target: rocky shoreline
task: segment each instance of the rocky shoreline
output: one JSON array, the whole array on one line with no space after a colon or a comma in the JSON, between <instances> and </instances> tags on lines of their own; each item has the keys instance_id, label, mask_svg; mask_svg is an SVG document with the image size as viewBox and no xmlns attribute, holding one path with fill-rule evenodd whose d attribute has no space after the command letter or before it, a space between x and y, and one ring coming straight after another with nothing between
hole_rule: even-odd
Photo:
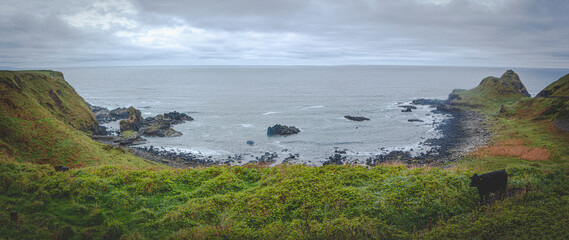
<instances>
[{"instance_id":1,"label":"rocky shoreline","mask_svg":"<svg viewBox=\"0 0 569 240\"><path fill-rule=\"evenodd\" d=\"M481 146L486 145L492 136L491 132L488 129L489 125L483 115L477 112L456 107L444 100L418 99L412 102L413 105L428 105L435 108L434 113L450 115L451 117L443 120L435 129L443 134L441 138L437 138L427 139L423 144L432 148L425 153L421 153L415 157L412 153L413 149L406 151L397 150L367 158L363 162L359 159L347 156L348 149L338 150L323 163L323 165L334 164L364 164L370 166L389 163L400 163L409 165L430 166L438 166L455 161L465 156L470 152Z\"/></svg>"},{"instance_id":2,"label":"rocky shoreline","mask_svg":"<svg viewBox=\"0 0 569 240\"><path fill-rule=\"evenodd\" d=\"M389 163L401 163L409 165L440 165L460 159L476 148L485 145L491 137L485 117L479 113L454 106L447 100L417 99L410 104L401 107L405 109L416 109L416 105L426 105L434 108L433 113L448 115L452 116L445 119L437 126L436 130L442 133L442 137L425 140L422 145L430 147L428 151L415 155L412 149L406 151L396 150L361 159L350 155L348 149L340 150L336 149L333 155L328 158L321 164L325 165L332 164L355 164L372 166ZM136 147L136 145L145 141L137 134L133 134L125 138L124 133L137 133L136 131L126 131L120 136L92 136L93 139L104 143L129 149L133 154L151 161L179 168L204 167L216 165L231 165L252 164L271 165L277 163L278 157L277 152L267 152L259 156L238 154L220 159L215 159L197 154L152 147ZM145 122L155 125L166 122L168 126L194 120L189 116L174 112L144 119ZM116 120L129 115L124 113L129 109L107 110L95 107L99 111L106 113L113 111L121 115L113 115L105 116L105 120L112 119ZM279 164L284 164L292 162L298 158L299 154L294 154L282 152L287 156ZM296 128L285 126L292 129L294 133L298 133Z\"/></svg>"}]
</instances>

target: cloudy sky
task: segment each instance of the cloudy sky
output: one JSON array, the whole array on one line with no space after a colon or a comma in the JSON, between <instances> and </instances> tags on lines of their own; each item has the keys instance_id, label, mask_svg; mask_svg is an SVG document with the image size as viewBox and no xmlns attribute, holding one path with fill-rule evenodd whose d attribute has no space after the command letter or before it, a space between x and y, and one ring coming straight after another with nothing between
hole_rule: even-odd
<instances>
[{"instance_id":1,"label":"cloudy sky","mask_svg":"<svg viewBox=\"0 0 569 240\"><path fill-rule=\"evenodd\" d=\"M522 67L569 67L569 1L563 0L275 0L49 0L0 0L0 67L128 66L149 65L348 65L356 64L377 65L440 65Z\"/></svg>"}]
</instances>

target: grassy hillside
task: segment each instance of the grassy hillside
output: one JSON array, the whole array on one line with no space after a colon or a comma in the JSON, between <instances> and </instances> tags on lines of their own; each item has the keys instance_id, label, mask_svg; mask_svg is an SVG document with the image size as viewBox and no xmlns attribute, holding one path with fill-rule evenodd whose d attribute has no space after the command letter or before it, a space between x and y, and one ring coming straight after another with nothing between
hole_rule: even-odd
<instances>
[{"instance_id":1,"label":"grassy hillside","mask_svg":"<svg viewBox=\"0 0 569 240\"><path fill-rule=\"evenodd\" d=\"M515 102L525 97L531 97L517 74L511 70L507 70L500 78L492 77L488 77L482 80L478 86L470 90L456 89L449 95L449 104L454 107L465 108L472 110L482 110L486 112L490 112L497 111L503 104Z\"/></svg>"},{"instance_id":2,"label":"grassy hillside","mask_svg":"<svg viewBox=\"0 0 569 240\"><path fill-rule=\"evenodd\" d=\"M477 109L486 114L494 135L492 143L479 149L458 162L443 168L418 168L395 164L374 167L352 166L335 166L314 167L299 165L285 165L273 167L250 166L218 167L190 169L140 169L135 158L128 162L128 153L92 142L85 133L68 126L45 109L44 117L33 120L2 116L3 131L12 137L1 137L10 158L1 157L0 165L0 238L17 239L399 239L569 239L569 134L555 125L560 112L552 104L557 98L527 98L515 80L517 75L507 73L499 79L487 78L474 90L454 91L453 107ZM510 195L504 199L480 206L476 189L468 186L471 174L492 171L506 168ZM76 164L69 172L57 172L49 165L38 164L44 156L51 156L51 161L68 161ZM62 153L72 145L83 146L75 150L83 153L69 156ZM51 128L59 129L61 138L51 135ZM11 219L10 213L17 213L19 219ZM43 104L25 103L38 108Z\"/></svg>"},{"instance_id":3,"label":"grassy hillside","mask_svg":"<svg viewBox=\"0 0 569 240\"><path fill-rule=\"evenodd\" d=\"M97 121L85 102L64 79L62 73L50 71L0 71L0 157L4 161L57 165L62 164L72 167L77 167L101 164L120 164L149 166L145 161L121 149L116 149L96 142L90 139L90 133L100 131Z\"/></svg>"},{"instance_id":4,"label":"grassy hillside","mask_svg":"<svg viewBox=\"0 0 569 240\"><path fill-rule=\"evenodd\" d=\"M569 97L569 74L561 78L557 81L553 83L548 86L537 95L537 97Z\"/></svg>"},{"instance_id":5,"label":"grassy hillside","mask_svg":"<svg viewBox=\"0 0 569 240\"><path fill-rule=\"evenodd\" d=\"M516 196L489 206L478 208L470 213L454 216L450 220L440 223L434 230L417 234L422 238L439 239L443 238L456 239L474 238L541 239L567 239L569 235L569 178L569 132L558 127L557 121L567 115L567 101L561 97L567 94L566 88L569 74L545 88L557 90L551 92L554 97L521 98L517 101L494 101L482 110L493 123L494 136L492 143L477 150L454 166L460 169L468 169L473 171L482 172L505 168L510 176L513 168L521 170L518 174L531 178L524 189ZM519 184L518 180L510 178L508 184ZM497 104L505 104L498 112Z\"/></svg>"}]
</instances>

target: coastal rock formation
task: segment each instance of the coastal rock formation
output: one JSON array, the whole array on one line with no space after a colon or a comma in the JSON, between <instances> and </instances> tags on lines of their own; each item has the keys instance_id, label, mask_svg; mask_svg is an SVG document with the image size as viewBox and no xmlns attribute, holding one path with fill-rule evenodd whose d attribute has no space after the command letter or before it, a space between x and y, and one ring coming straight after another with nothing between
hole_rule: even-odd
<instances>
[{"instance_id":1,"label":"coastal rock formation","mask_svg":"<svg viewBox=\"0 0 569 240\"><path fill-rule=\"evenodd\" d=\"M141 115L140 111L131 106L131 107L128 108L128 112L129 118L125 120L121 120L120 123L120 130L121 132L128 131L139 131L142 126L144 122L144 120Z\"/></svg>"},{"instance_id":2,"label":"coastal rock formation","mask_svg":"<svg viewBox=\"0 0 569 240\"><path fill-rule=\"evenodd\" d=\"M338 153L333 154L335 155L329 157L327 161L323 162L323 165L342 165L347 161L347 157L342 155Z\"/></svg>"},{"instance_id":3,"label":"coastal rock formation","mask_svg":"<svg viewBox=\"0 0 569 240\"><path fill-rule=\"evenodd\" d=\"M277 124L271 127L268 127L267 131L267 135L270 136L277 136L275 135L282 136L286 136L299 133L300 131L299 129L293 126L289 126Z\"/></svg>"},{"instance_id":4,"label":"coastal rock formation","mask_svg":"<svg viewBox=\"0 0 569 240\"><path fill-rule=\"evenodd\" d=\"M183 123L186 121L193 121L194 119L186 114L185 113L181 113L174 111L175 112L164 113L164 116L167 118L171 119L172 123L172 124L176 124Z\"/></svg>"},{"instance_id":5,"label":"coastal rock formation","mask_svg":"<svg viewBox=\"0 0 569 240\"><path fill-rule=\"evenodd\" d=\"M145 136L158 137L177 137L182 135L182 133L177 131L172 128L171 129L171 124L167 122L158 122L160 123L155 123L149 126L146 126L141 129L141 134Z\"/></svg>"},{"instance_id":6,"label":"coastal rock formation","mask_svg":"<svg viewBox=\"0 0 569 240\"><path fill-rule=\"evenodd\" d=\"M417 107L412 105L400 105L399 107L407 109L412 109L413 110L417 109Z\"/></svg>"},{"instance_id":7,"label":"coastal rock formation","mask_svg":"<svg viewBox=\"0 0 569 240\"><path fill-rule=\"evenodd\" d=\"M346 119L354 121L368 121L371 119L361 116L355 116L348 115L344 116Z\"/></svg>"},{"instance_id":8,"label":"coastal rock formation","mask_svg":"<svg viewBox=\"0 0 569 240\"><path fill-rule=\"evenodd\" d=\"M111 110L108 109L103 107L91 105L89 105L89 107L96 117L98 122L101 123L106 123L129 118L128 108L122 107L123 108L118 108Z\"/></svg>"},{"instance_id":9,"label":"coastal rock formation","mask_svg":"<svg viewBox=\"0 0 569 240\"><path fill-rule=\"evenodd\" d=\"M146 140L145 139L140 137L139 133L135 131L123 131L120 136L116 136L113 140L114 143L117 143L124 146L131 145L137 145L146 142Z\"/></svg>"},{"instance_id":10,"label":"coastal rock formation","mask_svg":"<svg viewBox=\"0 0 569 240\"><path fill-rule=\"evenodd\" d=\"M411 108L408 108L401 110L401 112L412 112L412 109Z\"/></svg>"},{"instance_id":11,"label":"coastal rock formation","mask_svg":"<svg viewBox=\"0 0 569 240\"><path fill-rule=\"evenodd\" d=\"M512 70L507 70L500 78L492 77L488 77L482 80L480 84L475 88L471 90L480 94L484 95L488 97L499 99L508 98L513 98L530 97L530 95L527 91L524 85L521 81L518 75ZM451 92L448 100L462 100L460 95L453 96Z\"/></svg>"},{"instance_id":12,"label":"coastal rock formation","mask_svg":"<svg viewBox=\"0 0 569 240\"><path fill-rule=\"evenodd\" d=\"M399 151L392 151L387 154L383 155L377 155L373 157L366 159L366 164L370 166L374 166L380 164L388 162L407 162L413 159L413 157L409 152Z\"/></svg>"},{"instance_id":13,"label":"coastal rock formation","mask_svg":"<svg viewBox=\"0 0 569 240\"><path fill-rule=\"evenodd\" d=\"M164 123L169 123L170 125L174 125L183 123L187 121L193 121L194 119L186 114L185 113L181 113L174 111L175 112L171 112L158 115L154 117L149 117L144 120L149 124Z\"/></svg>"}]
</instances>

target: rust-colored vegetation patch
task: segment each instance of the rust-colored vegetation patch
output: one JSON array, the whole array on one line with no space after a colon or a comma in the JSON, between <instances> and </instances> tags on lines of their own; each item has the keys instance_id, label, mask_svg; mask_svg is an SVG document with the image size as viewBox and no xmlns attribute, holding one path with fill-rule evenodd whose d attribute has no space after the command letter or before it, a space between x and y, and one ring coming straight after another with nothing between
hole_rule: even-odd
<instances>
[{"instance_id":1,"label":"rust-colored vegetation patch","mask_svg":"<svg viewBox=\"0 0 569 240\"><path fill-rule=\"evenodd\" d=\"M534 148L524 145L528 142L524 139L518 138L509 139L492 146L486 146L479 149L476 154L486 156L514 157L526 160L533 161L547 161L551 157L551 153L547 149L543 148Z\"/></svg>"}]
</instances>

